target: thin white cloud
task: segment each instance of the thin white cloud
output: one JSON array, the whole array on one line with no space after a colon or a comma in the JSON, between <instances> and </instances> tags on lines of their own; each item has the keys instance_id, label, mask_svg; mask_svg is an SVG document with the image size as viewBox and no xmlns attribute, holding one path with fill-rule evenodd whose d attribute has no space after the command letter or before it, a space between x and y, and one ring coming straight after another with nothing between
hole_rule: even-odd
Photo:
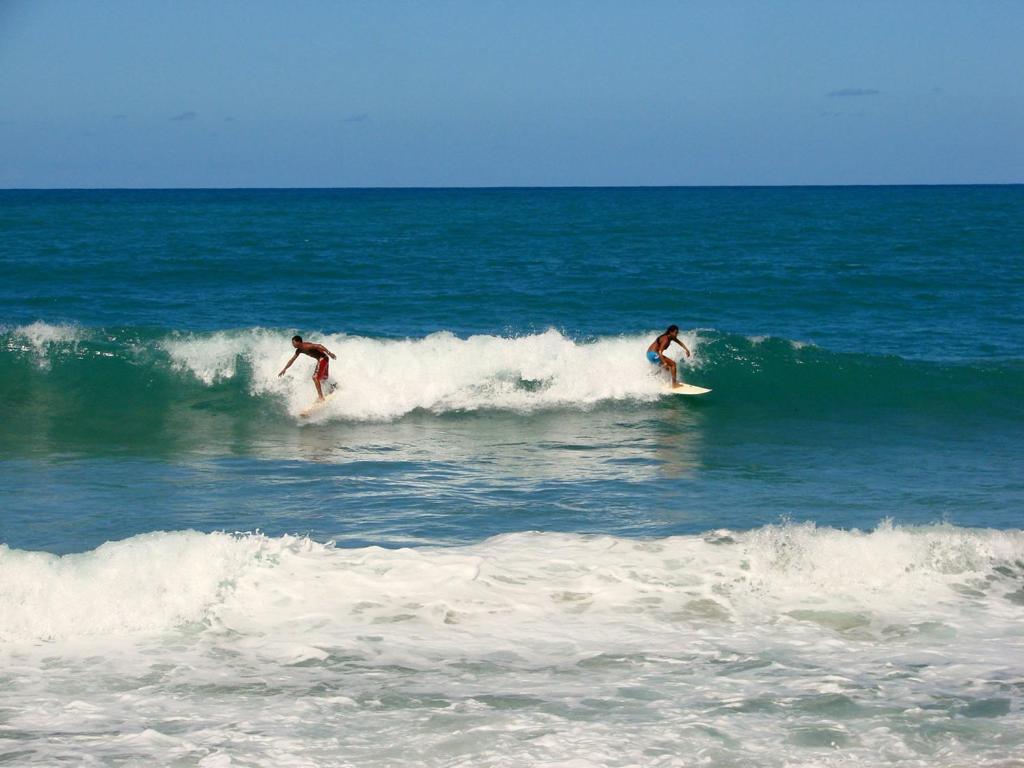
<instances>
[{"instance_id":1,"label":"thin white cloud","mask_svg":"<svg viewBox=\"0 0 1024 768\"><path fill-rule=\"evenodd\" d=\"M875 89L855 88L846 88L830 92L826 95L831 98L840 97L858 97L878 95L881 92Z\"/></svg>"}]
</instances>

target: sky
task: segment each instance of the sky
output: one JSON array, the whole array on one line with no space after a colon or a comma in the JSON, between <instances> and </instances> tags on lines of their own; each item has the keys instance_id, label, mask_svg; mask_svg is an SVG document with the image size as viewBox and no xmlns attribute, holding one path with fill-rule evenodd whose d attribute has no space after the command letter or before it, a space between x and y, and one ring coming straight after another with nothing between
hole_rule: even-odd
<instances>
[{"instance_id":1,"label":"sky","mask_svg":"<svg viewBox=\"0 0 1024 768\"><path fill-rule=\"evenodd\" d=\"M344 1L0 0L0 188L203 187L383 187L1024 183L1024 0L933 0L746 2L516 0Z\"/></svg>"}]
</instances>

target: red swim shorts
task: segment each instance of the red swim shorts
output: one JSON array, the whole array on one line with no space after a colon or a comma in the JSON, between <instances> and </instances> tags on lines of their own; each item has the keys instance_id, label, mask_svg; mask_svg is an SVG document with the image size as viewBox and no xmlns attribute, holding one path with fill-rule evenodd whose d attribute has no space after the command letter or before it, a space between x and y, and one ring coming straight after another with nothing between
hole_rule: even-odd
<instances>
[{"instance_id":1,"label":"red swim shorts","mask_svg":"<svg viewBox=\"0 0 1024 768\"><path fill-rule=\"evenodd\" d=\"M318 362L316 370L314 374L314 379L322 381L327 379L329 374L328 369L328 357L323 357Z\"/></svg>"}]
</instances>

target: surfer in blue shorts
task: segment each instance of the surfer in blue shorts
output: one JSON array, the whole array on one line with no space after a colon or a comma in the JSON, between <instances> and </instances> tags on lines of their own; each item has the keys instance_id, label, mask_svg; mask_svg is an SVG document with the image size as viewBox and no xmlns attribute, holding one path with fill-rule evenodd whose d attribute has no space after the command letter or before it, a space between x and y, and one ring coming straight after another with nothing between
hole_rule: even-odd
<instances>
[{"instance_id":1,"label":"surfer in blue shorts","mask_svg":"<svg viewBox=\"0 0 1024 768\"><path fill-rule=\"evenodd\" d=\"M672 387L676 388L682 385L677 380L677 365L675 361L667 357L664 353L673 342L682 347L687 357L691 357L691 352L682 341L678 339L678 326L672 325L667 328L665 332L659 335L649 347L646 354L648 361L670 371L672 380Z\"/></svg>"}]
</instances>

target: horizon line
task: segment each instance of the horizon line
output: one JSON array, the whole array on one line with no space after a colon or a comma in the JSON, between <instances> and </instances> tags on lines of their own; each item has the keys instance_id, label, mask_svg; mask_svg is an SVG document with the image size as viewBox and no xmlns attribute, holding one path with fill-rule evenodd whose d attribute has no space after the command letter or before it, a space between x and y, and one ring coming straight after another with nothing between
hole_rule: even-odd
<instances>
[{"instance_id":1,"label":"horizon line","mask_svg":"<svg viewBox=\"0 0 1024 768\"><path fill-rule=\"evenodd\" d=\"M886 183L816 183L802 184L774 183L756 184L685 184L563 185L467 185L329 186L325 185L305 186L162 186L58 187L54 186L10 187L0 186L0 192L6 192L137 191L333 191L455 191L550 190L630 190L653 189L787 189L810 188L883 188L930 187L965 187L1024 186L1024 181L1006 182L908 182Z\"/></svg>"}]
</instances>

